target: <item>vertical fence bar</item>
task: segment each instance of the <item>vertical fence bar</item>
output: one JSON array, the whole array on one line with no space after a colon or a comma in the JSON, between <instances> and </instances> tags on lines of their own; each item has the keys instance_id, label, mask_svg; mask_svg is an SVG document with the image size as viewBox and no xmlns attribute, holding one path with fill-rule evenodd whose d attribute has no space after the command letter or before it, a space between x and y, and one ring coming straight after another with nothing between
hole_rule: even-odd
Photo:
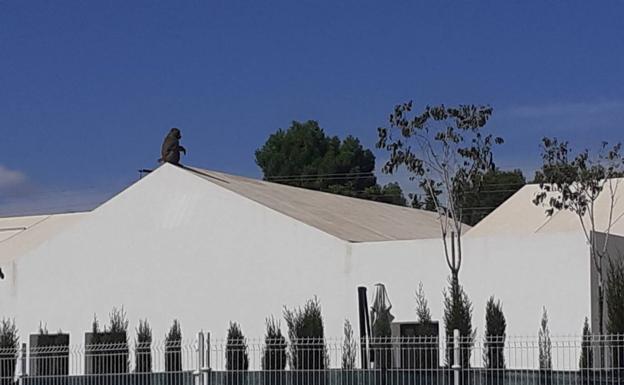
<instances>
[{"instance_id":1,"label":"vertical fence bar","mask_svg":"<svg viewBox=\"0 0 624 385\"><path fill-rule=\"evenodd\" d=\"M197 369L195 373L197 378L198 385L205 385L204 377L205 355L205 344L204 335L203 331L199 331L197 338L198 342L197 351Z\"/></svg>"},{"instance_id":2,"label":"vertical fence bar","mask_svg":"<svg viewBox=\"0 0 624 385\"><path fill-rule=\"evenodd\" d=\"M453 363L452 367L454 375L454 385L460 385L460 367L461 369L460 360L460 335L458 329L453 329L453 350L454 348L453 357Z\"/></svg>"}]
</instances>

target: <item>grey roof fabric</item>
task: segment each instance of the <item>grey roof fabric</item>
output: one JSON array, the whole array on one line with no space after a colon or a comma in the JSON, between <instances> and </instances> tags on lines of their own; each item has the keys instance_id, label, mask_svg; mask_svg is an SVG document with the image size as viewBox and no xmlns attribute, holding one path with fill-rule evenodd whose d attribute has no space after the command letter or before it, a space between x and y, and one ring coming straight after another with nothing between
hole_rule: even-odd
<instances>
[{"instance_id":1,"label":"grey roof fabric","mask_svg":"<svg viewBox=\"0 0 624 385\"><path fill-rule=\"evenodd\" d=\"M440 227L436 213L388 204L348 197L232 175L196 168L184 167L187 171L224 188L343 240L351 242L362 242L440 238Z\"/></svg>"}]
</instances>

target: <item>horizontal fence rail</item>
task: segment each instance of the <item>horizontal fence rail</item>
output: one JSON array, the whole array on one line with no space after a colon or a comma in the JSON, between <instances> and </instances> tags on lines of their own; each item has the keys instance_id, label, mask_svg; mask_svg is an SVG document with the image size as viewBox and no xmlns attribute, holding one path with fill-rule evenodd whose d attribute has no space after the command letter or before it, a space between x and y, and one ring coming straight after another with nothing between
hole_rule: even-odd
<instances>
[{"instance_id":1,"label":"horizontal fence rail","mask_svg":"<svg viewBox=\"0 0 624 385\"><path fill-rule=\"evenodd\" d=\"M583 384L607 385L624 384L624 336L558 337L543 338L527 337L512 337L484 338L455 336L448 339L424 337L347 340L333 338L315 339L245 339L215 340L200 332L196 339L174 342L100 344L81 346L61 346L29 347L25 344L15 349L0 349L0 385L19 383L27 385L67 384L74 385L108 384L157 385L365 385L438 385L560 385Z\"/></svg>"}]
</instances>

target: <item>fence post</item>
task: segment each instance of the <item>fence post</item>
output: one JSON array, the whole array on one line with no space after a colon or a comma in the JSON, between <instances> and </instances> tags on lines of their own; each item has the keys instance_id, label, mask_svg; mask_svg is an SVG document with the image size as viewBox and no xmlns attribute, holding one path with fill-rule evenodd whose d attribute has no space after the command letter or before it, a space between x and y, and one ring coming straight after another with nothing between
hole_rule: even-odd
<instances>
[{"instance_id":1,"label":"fence post","mask_svg":"<svg viewBox=\"0 0 624 385\"><path fill-rule=\"evenodd\" d=\"M204 385L205 381L204 380L204 371L203 371L205 363L205 342L203 330L198 333L198 355L197 370L195 373L197 377L198 381L198 385Z\"/></svg>"},{"instance_id":2,"label":"fence post","mask_svg":"<svg viewBox=\"0 0 624 385\"><path fill-rule=\"evenodd\" d=\"M452 367L454 374L454 385L460 385L460 371L461 367L460 358L460 334L458 329L453 329L453 346L454 350L453 355L453 363Z\"/></svg>"}]
</instances>

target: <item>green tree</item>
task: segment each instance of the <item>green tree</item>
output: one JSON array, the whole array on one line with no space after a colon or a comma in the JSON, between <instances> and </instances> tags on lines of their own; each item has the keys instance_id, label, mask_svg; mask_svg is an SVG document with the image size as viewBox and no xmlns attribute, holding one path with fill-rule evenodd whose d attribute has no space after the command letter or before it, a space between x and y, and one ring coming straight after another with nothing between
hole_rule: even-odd
<instances>
[{"instance_id":1,"label":"green tree","mask_svg":"<svg viewBox=\"0 0 624 385\"><path fill-rule=\"evenodd\" d=\"M182 333L180 324L178 320L174 320L172 325L165 337L165 371L173 375L171 379L177 380L178 378L174 374L182 372Z\"/></svg>"},{"instance_id":2,"label":"green tree","mask_svg":"<svg viewBox=\"0 0 624 385\"><path fill-rule=\"evenodd\" d=\"M431 322L432 320L431 312L425 294L422 281L419 283L418 289L415 294L416 302L416 313L418 322L422 323Z\"/></svg>"},{"instance_id":3,"label":"green tree","mask_svg":"<svg viewBox=\"0 0 624 385\"><path fill-rule=\"evenodd\" d=\"M265 144L255 152L256 162L263 172L265 179L296 186L325 191L341 191L341 188L351 191L361 191L376 184L376 179L373 174L375 163L375 157L371 151L363 147L357 138L350 136L341 141L337 136L331 137L326 135L324 131L317 122L312 120L304 122L293 122L287 130L280 129L269 137Z\"/></svg>"},{"instance_id":4,"label":"green tree","mask_svg":"<svg viewBox=\"0 0 624 385\"><path fill-rule=\"evenodd\" d=\"M434 199L435 211L440 215L441 233L445 256L453 280L457 281L462 262L463 200L457 198L479 190L485 174L495 169L492 150L494 146L503 142L501 138L484 133L485 126L492 113L492 108L488 106L462 105L455 107L446 107L442 105L425 108L423 112L412 115L412 101L396 106L390 116L389 127L379 127L377 147L385 150L391 155L381 171L391 174L403 167L424 187Z\"/></svg>"},{"instance_id":5,"label":"green tree","mask_svg":"<svg viewBox=\"0 0 624 385\"><path fill-rule=\"evenodd\" d=\"M407 202L399 183L389 183L383 186L378 184L374 174L375 166L375 157L371 150L365 149L357 138L349 136L342 140L336 136L328 136L316 121L294 122L287 130L280 129L271 135L261 148L255 151L256 164L261 168L265 180L316 190L365 199L405 206Z\"/></svg>"}]
</instances>

